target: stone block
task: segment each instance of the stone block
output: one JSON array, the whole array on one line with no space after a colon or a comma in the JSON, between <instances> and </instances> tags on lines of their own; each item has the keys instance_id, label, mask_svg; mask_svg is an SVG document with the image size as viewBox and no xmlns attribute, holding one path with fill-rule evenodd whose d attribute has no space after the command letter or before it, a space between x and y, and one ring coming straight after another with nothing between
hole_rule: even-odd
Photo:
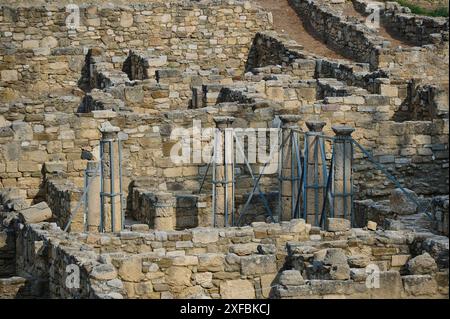
<instances>
[{"instance_id":1,"label":"stone block","mask_svg":"<svg viewBox=\"0 0 450 319\"><path fill-rule=\"evenodd\" d=\"M196 229L192 229L192 240L194 244L205 244L217 242L219 237L219 233L217 229L207 228L194 228Z\"/></svg>"},{"instance_id":2,"label":"stone block","mask_svg":"<svg viewBox=\"0 0 450 319\"><path fill-rule=\"evenodd\" d=\"M327 221L327 230L331 232L343 232L348 230L352 227L351 226L350 220L349 220L342 218L328 218Z\"/></svg>"},{"instance_id":3,"label":"stone block","mask_svg":"<svg viewBox=\"0 0 450 319\"><path fill-rule=\"evenodd\" d=\"M423 254L415 257L409 260L407 264L407 268L410 274L413 275L418 275L431 274L437 271L438 268L436 263L434 259L427 253Z\"/></svg>"},{"instance_id":4,"label":"stone block","mask_svg":"<svg viewBox=\"0 0 450 319\"><path fill-rule=\"evenodd\" d=\"M407 189L402 190L396 187L391 193L389 199L390 207L392 211L398 214L403 215L407 215L416 213L418 207L416 203L418 201L418 197L414 191Z\"/></svg>"},{"instance_id":5,"label":"stone block","mask_svg":"<svg viewBox=\"0 0 450 319\"><path fill-rule=\"evenodd\" d=\"M255 292L254 285L248 280L238 279L236 280L221 281L220 286L220 295L222 299L255 299Z\"/></svg>"},{"instance_id":6,"label":"stone block","mask_svg":"<svg viewBox=\"0 0 450 319\"><path fill-rule=\"evenodd\" d=\"M253 275L273 273L277 271L276 263L276 259L274 255L256 255L254 256L246 256L241 258L241 273L244 275Z\"/></svg>"},{"instance_id":7,"label":"stone block","mask_svg":"<svg viewBox=\"0 0 450 319\"><path fill-rule=\"evenodd\" d=\"M4 70L0 71L0 80L5 81L3 82L13 81L17 81L18 79L18 74L17 70Z\"/></svg>"}]
</instances>

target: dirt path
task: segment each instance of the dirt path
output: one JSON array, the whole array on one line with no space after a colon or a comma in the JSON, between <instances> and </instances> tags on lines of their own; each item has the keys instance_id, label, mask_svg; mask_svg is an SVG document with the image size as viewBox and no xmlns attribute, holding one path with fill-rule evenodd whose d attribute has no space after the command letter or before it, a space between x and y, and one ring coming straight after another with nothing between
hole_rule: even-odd
<instances>
[{"instance_id":1,"label":"dirt path","mask_svg":"<svg viewBox=\"0 0 450 319\"><path fill-rule=\"evenodd\" d=\"M265 9L272 12L274 24L274 29L280 34L282 34L304 46L305 50L314 54L334 59L343 59L348 60L336 52L326 46L326 45L306 31L300 18L288 3L288 0L253 0Z\"/></svg>"}]
</instances>

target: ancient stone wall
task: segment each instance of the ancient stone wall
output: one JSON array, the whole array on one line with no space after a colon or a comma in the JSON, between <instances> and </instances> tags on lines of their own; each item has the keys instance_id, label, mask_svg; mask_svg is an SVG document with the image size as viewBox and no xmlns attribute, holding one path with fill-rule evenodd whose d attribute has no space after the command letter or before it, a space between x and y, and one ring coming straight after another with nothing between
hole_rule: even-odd
<instances>
[{"instance_id":1,"label":"ancient stone wall","mask_svg":"<svg viewBox=\"0 0 450 319\"><path fill-rule=\"evenodd\" d=\"M68 28L65 20L71 21L70 11L64 5L50 4L33 7L10 6L6 5L1 7L0 30L4 35L1 39L2 54L4 58L1 62L1 81L8 84L9 89L2 90L2 95L14 99L14 90L24 92L43 92L76 85L82 71L84 56L89 48L99 46L108 49L107 62L112 63L116 69L121 70L129 49L154 48L156 57L166 56L169 67L181 70L193 70L217 68L223 73L228 69L242 70L254 33L271 27L271 17L249 2L237 1L230 3L226 1L172 1L168 3L164 1L154 1L144 4L133 4L111 7L107 5L79 5L79 26L73 29Z\"/></svg>"},{"instance_id":2,"label":"ancient stone wall","mask_svg":"<svg viewBox=\"0 0 450 319\"><path fill-rule=\"evenodd\" d=\"M371 32L369 28L362 24L356 24L351 21L346 21L344 17L332 10L332 5L327 2L321 1L290 0L289 2L291 5L302 18L307 28L312 32L318 35L322 40L334 49L339 51L345 56L359 62L372 63L373 57L373 53L376 47L383 45L383 38Z\"/></svg>"},{"instance_id":3,"label":"ancient stone wall","mask_svg":"<svg viewBox=\"0 0 450 319\"><path fill-rule=\"evenodd\" d=\"M84 231L84 214L85 204L78 205L81 199L83 189L77 187L71 182L65 179L46 179L46 201L53 213L53 219L63 230L70 220L71 222L69 231L75 231L79 232ZM77 211L74 210L79 206Z\"/></svg>"},{"instance_id":4,"label":"ancient stone wall","mask_svg":"<svg viewBox=\"0 0 450 319\"><path fill-rule=\"evenodd\" d=\"M318 298L328 297L391 298L411 298L419 296L437 298L445 298L448 294L448 257L445 265L445 239L448 253L448 239L428 234L405 233L398 231L373 231L335 226L334 231L321 231L306 224L301 219L279 224L254 223L251 227L218 229L198 228L185 231L145 231L142 225L134 225L135 231L122 231L119 235L103 234L67 234L47 223L24 226L19 237L18 263L21 274L25 274L44 287L48 285L51 297L148 298L209 298L296 298L308 296ZM68 289L64 282L68 264L81 267L81 289ZM365 283L369 267L377 267L380 272L380 289L373 289ZM290 269L297 270L300 277L288 281L284 272ZM323 266L323 272L313 272L309 263L313 261Z\"/></svg>"},{"instance_id":5,"label":"ancient stone wall","mask_svg":"<svg viewBox=\"0 0 450 319\"><path fill-rule=\"evenodd\" d=\"M379 15L382 23L384 23L392 33L416 45L420 46L428 44L438 44L448 40L449 24L448 18L442 17L436 17L420 16L412 14L410 9L402 6L398 3L393 1L389 2L379 2L375 3L364 0L351 0L356 10L365 15L372 13L375 6L380 9Z\"/></svg>"}]
</instances>

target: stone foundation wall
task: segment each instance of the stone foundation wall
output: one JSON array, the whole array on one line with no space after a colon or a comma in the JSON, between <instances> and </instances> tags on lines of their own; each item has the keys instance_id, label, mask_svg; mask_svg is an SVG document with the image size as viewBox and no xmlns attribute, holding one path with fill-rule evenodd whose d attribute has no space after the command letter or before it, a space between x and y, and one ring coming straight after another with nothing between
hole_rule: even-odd
<instances>
[{"instance_id":1,"label":"stone foundation wall","mask_svg":"<svg viewBox=\"0 0 450 319\"><path fill-rule=\"evenodd\" d=\"M88 277L89 270L97 263L97 256L88 250L82 253L80 243L76 241L76 237L70 237L54 224L42 223L43 224L27 225L18 235L17 244L17 273L21 276L27 279L27 283L26 288L34 298L101 298L101 290L95 285L95 280ZM69 275L73 273L76 270L77 279L79 284L74 285L66 283L72 282ZM115 292L112 287L111 292ZM78 253L72 249L78 250Z\"/></svg>"},{"instance_id":2,"label":"stone foundation wall","mask_svg":"<svg viewBox=\"0 0 450 319\"><path fill-rule=\"evenodd\" d=\"M174 208L174 229L180 230L188 228L201 227L207 227L212 225L211 200L211 196L203 194L199 195L183 194L174 194L175 205ZM150 228L155 228L154 222L155 216L155 193L148 189L138 188L133 188L131 194L130 205L128 208L129 216L133 217L134 220L144 223L150 226Z\"/></svg>"},{"instance_id":3,"label":"stone foundation wall","mask_svg":"<svg viewBox=\"0 0 450 319\"><path fill-rule=\"evenodd\" d=\"M78 205L81 199L83 190L75 186L72 182L63 179L61 180L54 179L46 181L46 202L52 211L53 219L60 228L64 229L70 220L71 220L69 231L84 231L84 213L85 205L81 204L76 212L75 209Z\"/></svg>"},{"instance_id":4,"label":"stone foundation wall","mask_svg":"<svg viewBox=\"0 0 450 319\"><path fill-rule=\"evenodd\" d=\"M3 90L2 95L15 95L14 91L43 92L60 88L75 86L80 77L84 56L89 48L101 46L108 50L107 62L112 63L116 69L121 69L129 49L142 49L153 47L157 56L166 56L170 67L185 70L210 69L217 66L223 73L227 69L242 70L254 32L271 28L271 17L251 3L242 1L204 1L200 2L186 1L171 1L170 5L164 1L154 1L150 3L109 6L79 4L79 26L72 30L67 27L66 20L71 18L69 10L64 6L56 3L32 7L1 5L0 30L4 35L1 39L2 54L4 58L1 62L1 82L7 84L9 89Z\"/></svg>"},{"instance_id":5,"label":"stone foundation wall","mask_svg":"<svg viewBox=\"0 0 450 319\"><path fill-rule=\"evenodd\" d=\"M20 273L34 279L51 297L146 298L296 298L304 297L326 298L413 298L419 296L429 298L446 298L448 294L448 238L424 234L406 233L399 231L373 231L343 228L332 232L312 228L301 220L293 220L279 224L253 223L251 227L219 229L199 228L183 231L122 231L119 235L105 234L66 234L51 224L45 223L24 226L19 235L18 262ZM80 289L68 289L64 282L67 277L66 266L74 264L80 266L81 282ZM365 284L369 264L380 269L380 289L372 289ZM314 259L320 259L325 271L309 272L313 270L307 264ZM298 270L301 276L286 278L285 270ZM336 266L327 278L327 260ZM433 265L423 269L424 258ZM336 259L327 259L327 254L334 254ZM347 266L338 263L342 259ZM443 259L447 255L447 265Z\"/></svg>"},{"instance_id":6,"label":"stone foundation wall","mask_svg":"<svg viewBox=\"0 0 450 319\"><path fill-rule=\"evenodd\" d=\"M449 199L448 195L446 196L441 196L433 198L431 204L432 206L431 211L434 218L436 224L435 227L438 232L446 236L450 235L449 234Z\"/></svg>"}]
</instances>

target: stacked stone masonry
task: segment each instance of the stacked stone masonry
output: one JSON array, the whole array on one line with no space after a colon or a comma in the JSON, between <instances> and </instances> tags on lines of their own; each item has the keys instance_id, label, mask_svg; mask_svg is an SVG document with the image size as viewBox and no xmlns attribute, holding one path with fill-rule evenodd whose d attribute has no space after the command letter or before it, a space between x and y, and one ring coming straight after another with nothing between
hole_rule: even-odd
<instances>
[{"instance_id":1,"label":"stacked stone masonry","mask_svg":"<svg viewBox=\"0 0 450 319\"><path fill-rule=\"evenodd\" d=\"M360 20L346 16L342 8L349 4L364 16L370 14L370 1L288 0L306 29L349 60L337 60L308 52L308 43L299 44L275 32L271 13L264 11L257 1L223 0L129 1L125 4L79 4L80 23L75 29L68 28L65 3L37 2L28 6L6 1L0 9L0 298L419 298L448 298L448 167L448 19L413 16L407 9L391 2L379 3L383 27L400 37L405 46L396 46ZM285 203L293 201L290 182L279 183L278 172L263 175L258 183L277 219L268 218L266 205L256 195L247 203L254 190L254 175L261 166L238 163L231 172L235 179L234 205L238 215L248 205L248 213L239 220L241 227L223 227L223 211L219 223L214 220L213 171L205 161L173 162L172 153L180 139L195 135L194 125L212 129L221 125L223 119L227 127L255 130L273 128L280 124L298 129L301 150L305 145L304 132L312 133L320 122L320 135L337 136L336 127L352 127L352 137L385 168L383 172L356 148L352 165L355 221L329 217L322 228L314 226L314 216L308 213L306 220L292 217L277 204L280 199ZM117 178L111 183L123 191L124 218L105 233L99 232L100 224L87 215L89 201L83 202L83 192L87 184L86 168L101 164L103 128L113 128L121 145L121 182ZM398 186L386 177L388 171L416 200L426 206L431 222L398 191ZM71 289L65 285L68 267L80 267L80 289ZM379 269L381 289L367 287L368 270ZM332 154L331 142L324 145L324 161L329 164ZM203 145L212 146L212 136L202 136ZM231 169L225 165L215 169L221 175ZM220 198L220 210L233 200ZM232 187L218 185L220 196ZM94 200L95 216L103 214ZM282 174L291 175L291 167Z\"/></svg>"}]
</instances>

